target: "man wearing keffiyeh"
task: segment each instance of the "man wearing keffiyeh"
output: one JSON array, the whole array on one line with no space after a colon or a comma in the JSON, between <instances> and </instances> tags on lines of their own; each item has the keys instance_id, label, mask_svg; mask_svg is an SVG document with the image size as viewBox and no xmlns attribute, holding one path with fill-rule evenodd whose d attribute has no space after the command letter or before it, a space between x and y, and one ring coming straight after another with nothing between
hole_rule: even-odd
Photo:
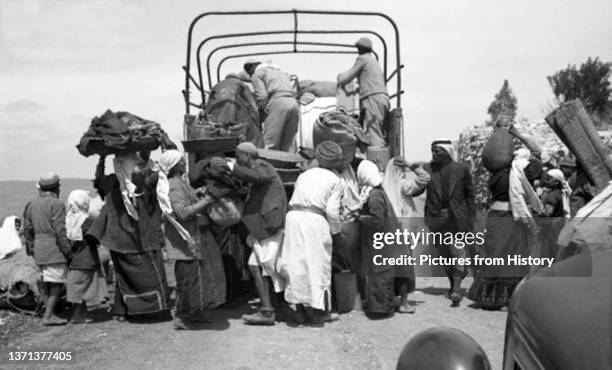
<instances>
[{"instance_id":1,"label":"man wearing keffiyeh","mask_svg":"<svg viewBox=\"0 0 612 370\"><path fill-rule=\"evenodd\" d=\"M423 168L432 176L427 188L425 211L425 222L431 232L449 233L468 232L472 231L475 214L474 201L474 193L471 176L468 166L454 161L454 149L451 141L447 139L437 139L431 145L432 161ZM451 285L447 296L453 301L453 306L457 306L462 298L460 291L461 280L467 275L466 267L458 263L444 269ZM442 243L436 244L436 248L442 257L467 258L467 251L463 248L459 248L451 244L447 245Z\"/></svg>"}]
</instances>

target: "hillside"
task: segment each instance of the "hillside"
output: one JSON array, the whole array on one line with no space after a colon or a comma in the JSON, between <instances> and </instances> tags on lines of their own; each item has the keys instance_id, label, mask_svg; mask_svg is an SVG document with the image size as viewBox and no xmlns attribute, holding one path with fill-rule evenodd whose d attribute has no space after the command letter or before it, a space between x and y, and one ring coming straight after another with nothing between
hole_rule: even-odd
<instances>
[{"instance_id":1,"label":"hillside","mask_svg":"<svg viewBox=\"0 0 612 370\"><path fill-rule=\"evenodd\" d=\"M14 215L21 216L26 203L36 196L38 192L35 181L0 181L0 221L4 220L4 218L10 215ZM93 193L91 180L85 179L62 179L60 197L64 202L68 195L72 190L79 189L89 190Z\"/></svg>"}]
</instances>

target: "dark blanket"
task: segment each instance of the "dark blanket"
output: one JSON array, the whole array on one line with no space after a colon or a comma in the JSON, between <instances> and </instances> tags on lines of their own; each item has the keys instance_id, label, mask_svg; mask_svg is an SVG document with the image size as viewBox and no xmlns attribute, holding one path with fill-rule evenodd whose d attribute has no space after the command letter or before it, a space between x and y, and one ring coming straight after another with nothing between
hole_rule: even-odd
<instances>
[{"instance_id":1,"label":"dark blanket","mask_svg":"<svg viewBox=\"0 0 612 370\"><path fill-rule=\"evenodd\" d=\"M412 255L410 249L400 245L391 244L377 250L373 248L373 237L376 232L394 232L401 229L401 225L395 214L388 198L382 188L378 187L372 190L367 202L364 206L360 217L361 225L361 266L365 287L365 311L370 313L387 314L394 312L394 307L393 303L395 295L401 291L402 285L408 294L415 289L415 274L413 266L403 265L375 265L373 259L377 255L388 258L394 258Z\"/></svg>"},{"instance_id":2,"label":"dark blanket","mask_svg":"<svg viewBox=\"0 0 612 370\"><path fill-rule=\"evenodd\" d=\"M186 317L200 313L204 311L213 309L225 303L226 295L226 283L220 249L209 230L204 233L201 249L202 257L200 260L177 260L175 265L176 287L176 309L179 317Z\"/></svg>"},{"instance_id":3,"label":"dark blanket","mask_svg":"<svg viewBox=\"0 0 612 370\"><path fill-rule=\"evenodd\" d=\"M113 315L133 315L157 313L169 309L169 293L161 251L154 251L135 254L122 254L111 250L111 256L115 271L116 283L115 302L113 308Z\"/></svg>"},{"instance_id":4,"label":"dark blanket","mask_svg":"<svg viewBox=\"0 0 612 370\"><path fill-rule=\"evenodd\" d=\"M259 114L253 93L249 89L242 81L234 77L229 77L219 83L213 87L205 108L205 115L214 122L228 128L228 134L241 137L242 141L251 142L258 147L263 147L263 139L261 133L259 121ZM221 134L218 136L225 136Z\"/></svg>"},{"instance_id":5,"label":"dark blanket","mask_svg":"<svg viewBox=\"0 0 612 370\"><path fill-rule=\"evenodd\" d=\"M83 135L77 147L80 153L86 157L96 154L106 155L111 154L118 154L124 152L149 151L155 150L160 146L170 149L175 149L176 146L169 138L158 123L139 117L128 112L119 112L115 113L108 109L103 115L92 119L90 127Z\"/></svg>"},{"instance_id":6,"label":"dark blanket","mask_svg":"<svg viewBox=\"0 0 612 370\"><path fill-rule=\"evenodd\" d=\"M241 196L246 195L247 189L242 182L229 174L227 166L218 166L215 161L218 157L209 157L195 163L190 169L188 175L190 185L195 189L206 186L208 191L216 198L220 198L230 194L233 196Z\"/></svg>"}]
</instances>

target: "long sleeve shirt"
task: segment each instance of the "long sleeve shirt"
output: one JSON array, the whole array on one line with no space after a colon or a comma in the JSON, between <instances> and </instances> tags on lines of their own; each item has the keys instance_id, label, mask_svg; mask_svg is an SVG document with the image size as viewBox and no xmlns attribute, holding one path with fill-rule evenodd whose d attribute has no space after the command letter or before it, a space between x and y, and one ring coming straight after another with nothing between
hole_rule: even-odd
<instances>
[{"instance_id":1,"label":"long sleeve shirt","mask_svg":"<svg viewBox=\"0 0 612 370\"><path fill-rule=\"evenodd\" d=\"M267 66L259 66L256 70L251 79L253 84L255 99L259 108L265 108L268 103L272 98L281 97L295 97L294 89L290 77L287 73L275 68Z\"/></svg>"},{"instance_id":2,"label":"long sleeve shirt","mask_svg":"<svg viewBox=\"0 0 612 370\"><path fill-rule=\"evenodd\" d=\"M344 184L336 174L329 170L317 167L308 170L300 175L295 183L294 192L289 203L290 208L294 205L317 208L323 211L329 224L332 235L340 232L341 227L340 212L340 202L344 189Z\"/></svg>"},{"instance_id":3,"label":"long sleeve shirt","mask_svg":"<svg viewBox=\"0 0 612 370\"><path fill-rule=\"evenodd\" d=\"M375 94L387 93L386 84L384 74L378 62L371 53L369 53L360 55L356 58L355 63L350 69L338 75L337 81L340 86L344 86L356 78L358 79L360 100L362 99Z\"/></svg>"},{"instance_id":4,"label":"long sleeve shirt","mask_svg":"<svg viewBox=\"0 0 612 370\"><path fill-rule=\"evenodd\" d=\"M46 192L42 192L40 196L32 201L27 207L25 211L24 236L26 241L26 245L33 246L34 254L34 258L37 265L45 265L61 263L67 263L72 257L72 247L67 237L66 228L66 210L64 204L54 194Z\"/></svg>"},{"instance_id":5,"label":"long sleeve shirt","mask_svg":"<svg viewBox=\"0 0 612 370\"><path fill-rule=\"evenodd\" d=\"M423 193L431 179L431 177L429 173L421 167L417 167L409 174L411 175L402 176L400 185L401 193L406 196L417 196Z\"/></svg>"}]
</instances>

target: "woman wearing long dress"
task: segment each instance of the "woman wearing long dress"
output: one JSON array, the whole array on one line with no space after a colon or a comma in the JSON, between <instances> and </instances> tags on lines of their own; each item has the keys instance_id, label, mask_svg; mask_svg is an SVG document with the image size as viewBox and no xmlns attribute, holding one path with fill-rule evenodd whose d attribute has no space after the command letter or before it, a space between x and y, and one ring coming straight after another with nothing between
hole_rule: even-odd
<instances>
[{"instance_id":1,"label":"woman wearing long dress","mask_svg":"<svg viewBox=\"0 0 612 370\"><path fill-rule=\"evenodd\" d=\"M175 330L190 329L190 323L205 322L210 319L205 315L206 311L216 308L225 302L225 278L220 250L210 230L206 228L200 230L197 217L213 201L209 195L199 199L195 191L184 178L186 165L183 155L178 150L168 150L162 154L159 162L161 171L159 176L163 181L159 183L164 185L167 178L168 189L160 189L159 193L162 200L165 223L165 233L168 244L168 259L175 260L176 296Z\"/></svg>"},{"instance_id":2,"label":"woman wearing long dress","mask_svg":"<svg viewBox=\"0 0 612 370\"><path fill-rule=\"evenodd\" d=\"M116 155L113 162L115 174L104 175L104 157L101 157L96 172L94 186L106 200L105 204L100 214L88 232L109 249L115 272L116 283L115 296L112 312L116 319L125 320L128 316L159 313L169 310L169 292L164 268L162 251L163 243L163 234L161 224L161 210L158 202L156 190L158 175L147 155L142 156L135 153Z\"/></svg>"},{"instance_id":3,"label":"woman wearing long dress","mask_svg":"<svg viewBox=\"0 0 612 370\"><path fill-rule=\"evenodd\" d=\"M529 166L539 167L539 163L530 164L530 152L526 149L521 149L516 152L512 165L491 173L489 180L489 188L491 195L490 209L487 217L484 258L503 258L506 262L509 255L521 255L526 257L530 255L530 245L534 240L533 235L537 233L537 226L533 216L541 212L542 206L526 174L534 171ZM496 266L492 265L485 267L478 272L468 293L468 298L476 303L481 308L494 310L499 309L508 304L514 290L522 278L529 273L529 266L512 265Z\"/></svg>"}]
</instances>

